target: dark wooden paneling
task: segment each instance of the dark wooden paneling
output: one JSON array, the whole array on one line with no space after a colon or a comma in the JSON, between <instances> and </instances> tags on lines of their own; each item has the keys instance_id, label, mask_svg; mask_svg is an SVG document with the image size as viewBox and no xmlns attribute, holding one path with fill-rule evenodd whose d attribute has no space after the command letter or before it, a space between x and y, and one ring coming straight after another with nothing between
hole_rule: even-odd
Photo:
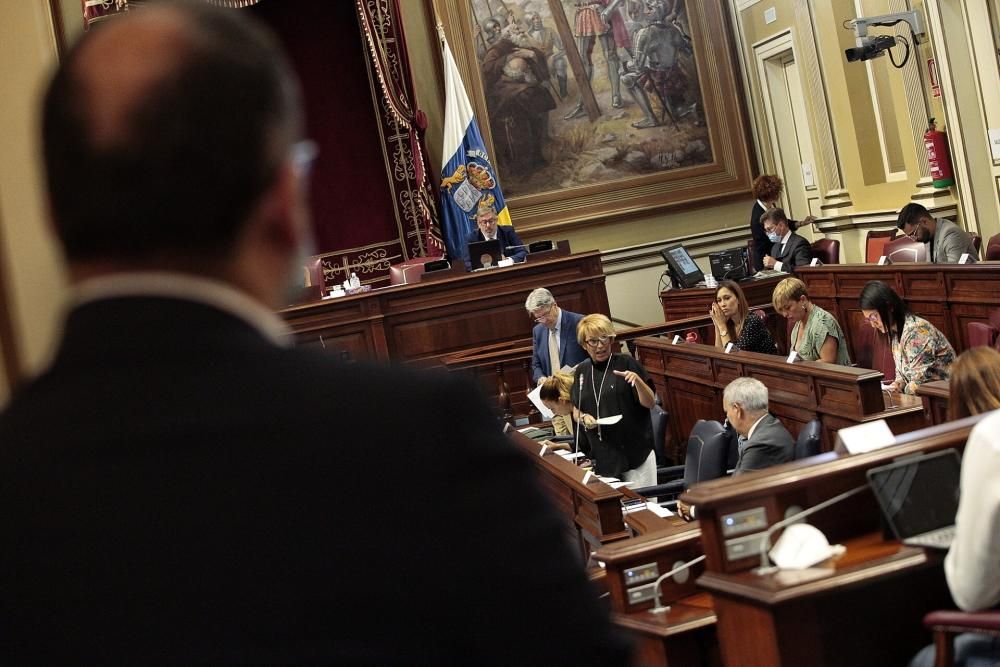
<instances>
[{"instance_id":1,"label":"dark wooden paneling","mask_svg":"<svg viewBox=\"0 0 1000 667\"><path fill-rule=\"evenodd\" d=\"M524 308L524 301L532 289L543 286L552 291L560 305L573 312L609 314L605 281L598 251L535 260L511 267L470 274L457 274L441 279L374 290L370 292L286 308L280 312L292 328L297 344L318 345L322 336L326 349L338 354L347 351L352 357L440 367L445 356L458 352L498 344L530 345L532 324Z\"/></svg>"}]
</instances>

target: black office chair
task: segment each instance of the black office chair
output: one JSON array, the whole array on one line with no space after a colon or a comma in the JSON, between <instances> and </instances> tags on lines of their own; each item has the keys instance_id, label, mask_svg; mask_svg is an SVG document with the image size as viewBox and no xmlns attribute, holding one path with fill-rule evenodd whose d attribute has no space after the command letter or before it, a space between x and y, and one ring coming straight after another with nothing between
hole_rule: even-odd
<instances>
[{"instance_id":1,"label":"black office chair","mask_svg":"<svg viewBox=\"0 0 1000 667\"><path fill-rule=\"evenodd\" d=\"M635 489L636 493L645 497L656 497L660 503L674 499L685 490L694 484L726 475L733 431L728 430L719 422L712 420L699 420L695 425L688 440L683 478L652 486Z\"/></svg>"},{"instance_id":2,"label":"black office chair","mask_svg":"<svg viewBox=\"0 0 1000 667\"><path fill-rule=\"evenodd\" d=\"M793 456L794 460L802 459L819 454L821 446L821 421L815 418L803 426L797 438L794 448L794 452Z\"/></svg>"}]
</instances>

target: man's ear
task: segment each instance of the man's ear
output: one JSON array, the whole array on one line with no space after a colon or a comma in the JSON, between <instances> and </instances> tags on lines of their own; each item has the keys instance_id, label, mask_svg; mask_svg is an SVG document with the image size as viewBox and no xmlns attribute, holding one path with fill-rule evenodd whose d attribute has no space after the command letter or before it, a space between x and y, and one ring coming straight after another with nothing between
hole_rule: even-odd
<instances>
[{"instance_id":1,"label":"man's ear","mask_svg":"<svg viewBox=\"0 0 1000 667\"><path fill-rule=\"evenodd\" d=\"M290 160L285 160L279 168L273 183L264 193L257 206L257 213L254 217L258 226L259 238L278 250L289 252L294 252L298 247L305 229L299 218L302 214L302 204L299 200L299 185L296 171Z\"/></svg>"}]
</instances>

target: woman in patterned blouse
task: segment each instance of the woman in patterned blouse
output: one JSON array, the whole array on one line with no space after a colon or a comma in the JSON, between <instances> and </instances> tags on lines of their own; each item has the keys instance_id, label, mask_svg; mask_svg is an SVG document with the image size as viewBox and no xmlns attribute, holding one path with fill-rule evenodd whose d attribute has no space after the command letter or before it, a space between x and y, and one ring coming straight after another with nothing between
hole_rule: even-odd
<instances>
[{"instance_id":1,"label":"woman in patterned blouse","mask_svg":"<svg viewBox=\"0 0 1000 667\"><path fill-rule=\"evenodd\" d=\"M720 283L709 313L716 327L715 346L721 350L730 342L734 343L734 347L739 350L772 354L778 354L777 348L763 320L751 313L745 296L737 283L733 281L725 280Z\"/></svg>"},{"instance_id":2,"label":"woman in patterned blouse","mask_svg":"<svg viewBox=\"0 0 1000 667\"><path fill-rule=\"evenodd\" d=\"M949 378L951 365L955 358L955 351L944 335L926 320L913 314L902 300L889 286L879 281L869 281L860 294L860 306L863 315L872 327L888 336L890 340L896 369L896 380L888 387L890 391L914 394L918 385L931 381Z\"/></svg>"}]
</instances>

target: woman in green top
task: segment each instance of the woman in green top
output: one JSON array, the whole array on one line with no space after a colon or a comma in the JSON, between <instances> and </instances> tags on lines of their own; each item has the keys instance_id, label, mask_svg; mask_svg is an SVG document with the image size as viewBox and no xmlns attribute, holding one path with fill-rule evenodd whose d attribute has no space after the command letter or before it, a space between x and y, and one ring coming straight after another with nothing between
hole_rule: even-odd
<instances>
[{"instance_id":1,"label":"woman in green top","mask_svg":"<svg viewBox=\"0 0 1000 667\"><path fill-rule=\"evenodd\" d=\"M780 281L773 291L772 302L776 312L795 322L790 338L790 349L795 350L800 358L807 361L820 361L845 365L851 364L843 332L839 324L833 316L809 300L805 284L797 278L791 277Z\"/></svg>"}]
</instances>

